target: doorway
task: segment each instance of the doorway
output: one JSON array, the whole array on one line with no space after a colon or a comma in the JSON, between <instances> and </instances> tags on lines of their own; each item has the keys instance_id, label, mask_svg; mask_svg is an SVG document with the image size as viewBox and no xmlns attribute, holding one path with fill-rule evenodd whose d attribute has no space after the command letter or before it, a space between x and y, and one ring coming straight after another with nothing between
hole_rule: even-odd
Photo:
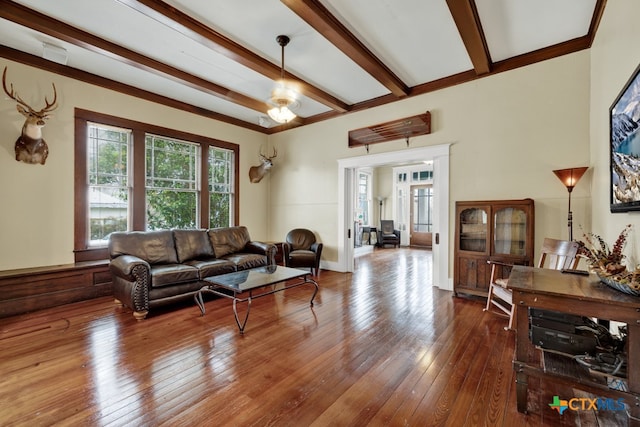
<instances>
[{"instance_id":1,"label":"doorway","mask_svg":"<svg viewBox=\"0 0 640 427\"><path fill-rule=\"evenodd\" d=\"M434 198L432 185L414 185L410 187L411 196L409 245L428 248L432 248L433 212L433 202Z\"/></svg>"},{"instance_id":2,"label":"doorway","mask_svg":"<svg viewBox=\"0 0 640 427\"><path fill-rule=\"evenodd\" d=\"M338 160L338 261L336 267L337 271L354 272L354 234L353 230L354 192L356 175L355 170L362 167L393 166L407 165L422 161L433 161L434 169L433 189L435 197L433 202L433 284L442 289L453 290L453 280L449 276L449 159L450 143L432 146L408 149L400 151L366 155L341 159Z\"/></svg>"}]
</instances>

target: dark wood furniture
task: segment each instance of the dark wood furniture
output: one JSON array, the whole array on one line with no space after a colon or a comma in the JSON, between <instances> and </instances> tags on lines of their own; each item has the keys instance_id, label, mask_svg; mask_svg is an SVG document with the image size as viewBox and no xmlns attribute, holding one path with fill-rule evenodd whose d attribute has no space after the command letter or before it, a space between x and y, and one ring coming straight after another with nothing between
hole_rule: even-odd
<instances>
[{"instance_id":1,"label":"dark wood furniture","mask_svg":"<svg viewBox=\"0 0 640 427\"><path fill-rule=\"evenodd\" d=\"M108 260L90 261L60 265L0 271L0 318L6 317L79 301L113 294L111 273L109 272Z\"/></svg>"},{"instance_id":2,"label":"dark wood furniture","mask_svg":"<svg viewBox=\"0 0 640 427\"><path fill-rule=\"evenodd\" d=\"M602 396L607 396L615 399L623 398L625 403L629 405L630 425L640 425L640 298L628 295L608 287L600 282L595 275L585 276L574 274L569 274L556 270L520 266L516 266L512 269L507 287L513 291L513 299L516 304L516 347L513 367L516 373L517 407L519 412L527 413L528 376L537 376L551 381L558 382ZM540 350L536 349L529 339L529 307L557 311L582 316L592 317L626 323L628 328L627 345L627 391L614 390L609 388L606 383L567 375L562 372L552 372L543 370L540 361Z\"/></svg>"},{"instance_id":3,"label":"dark wood furniture","mask_svg":"<svg viewBox=\"0 0 640 427\"><path fill-rule=\"evenodd\" d=\"M520 200L462 201L456 202L456 215L454 261L454 291L456 295L463 293L480 296L487 296L491 277L491 268L487 261L496 261L509 265L533 265L534 221L534 202L531 198ZM507 277L511 267L499 267L498 277Z\"/></svg>"}]
</instances>

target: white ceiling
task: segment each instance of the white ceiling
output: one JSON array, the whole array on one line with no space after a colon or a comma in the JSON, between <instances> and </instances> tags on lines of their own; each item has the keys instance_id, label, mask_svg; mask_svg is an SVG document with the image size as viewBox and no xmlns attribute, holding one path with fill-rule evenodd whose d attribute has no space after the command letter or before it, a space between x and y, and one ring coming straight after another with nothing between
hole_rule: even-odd
<instances>
[{"instance_id":1,"label":"white ceiling","mask_svg":"<svg viewBox=\"0 0 640 427\"><path fill-rule=\"evenodd\" d=\"M589 47L606 0L189 0L17 0L0 0L0 56L45 68L49 65L41 60L44 42L67 50L67 66L51 65L52 70L91 82L99 75L99 84L126 92L132 92L117 82L144 90L137 95L161 102L170 100L205 115L268 133L328 118L536 62ZM304 83L295 86L300 96L299 120L283 127L260 117L266 117L266 104L279 73L281 49L275 39L278 34L288 35L292 40L285 50L285 68L291 80L302 79ZM220 35L232 43L220 48Z\"/></svg>"}]
</instances>

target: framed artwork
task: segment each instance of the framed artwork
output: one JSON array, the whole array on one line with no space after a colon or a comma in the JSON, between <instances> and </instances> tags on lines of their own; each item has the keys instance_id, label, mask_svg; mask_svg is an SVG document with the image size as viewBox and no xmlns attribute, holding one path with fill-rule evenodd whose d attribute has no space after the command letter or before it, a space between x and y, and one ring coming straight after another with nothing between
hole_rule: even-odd
<instances>
[{"instance_id":1,"label":"framed artwork","mask_svg":"<svg viewBox=\"0 0 640 427\"><path fill-rule=\"evenodd\" d=\"M611 106L609 111L610 115L610 175L611 179L610 188L610 212L626 212L640 209L640 65L639 65Z\"/></svg>"}]
</instances>

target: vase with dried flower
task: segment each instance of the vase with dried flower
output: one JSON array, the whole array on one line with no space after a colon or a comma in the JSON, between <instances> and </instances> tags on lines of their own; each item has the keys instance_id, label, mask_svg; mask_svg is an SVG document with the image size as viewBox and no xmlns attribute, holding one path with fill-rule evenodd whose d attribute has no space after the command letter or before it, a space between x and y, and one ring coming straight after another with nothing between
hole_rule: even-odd
<instances>
[{"instance_id":1,"label":"vase with dried flower","mask_svg":"<svg viewBox=\"0 0 640 427\"><path fill-rule=\"evenodd\" d=\"M583 234L584 241L577 241L580 245L579 256L584 257L590 267L598 276L600 281L613 288L622 292L633 295L640 296L640 266L630 271L624 263L625 257L623 253L632 226L630 223L621 231L612 248L607 244L602 237L597 234L589 232Z\"/></svg>"}]
</instances>

